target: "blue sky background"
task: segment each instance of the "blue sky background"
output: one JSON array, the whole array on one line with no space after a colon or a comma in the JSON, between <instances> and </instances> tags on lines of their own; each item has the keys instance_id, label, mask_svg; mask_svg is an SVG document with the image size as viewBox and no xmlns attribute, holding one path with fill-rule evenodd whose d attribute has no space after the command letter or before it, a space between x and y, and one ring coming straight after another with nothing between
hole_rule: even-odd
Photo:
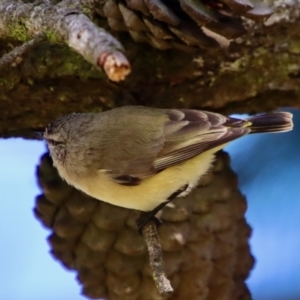
<instances>
[{"instance_id":1,"label":"blue sky background","mask_svg":"<svg viewBox=\"0 0 300 300\"><path fill-rule=\"evenodd\" d=\"M248 281L254 300L300 300L300 155L300 111L294 111L295 121L295 129L292 133L256 135L248 136L232 143L227 149L231 153L232 166L239 175L241 190L247 196L248 202L247 219L253 229L251 241L252 252L256 258L256 265ZM41 193L37 187L34 172L40 156L46 149L42 142L30 141L19 139L1 139L0 144L0 185L1 191L0 244L0 280L1 284L0 299L21 300L81 300L86 299L80 295L80 288L75 279L75 273L68 272L57 262L52 259L46 239L49 234L33 216L32 211L35 196Z\"/></svg>"}]
</instances>

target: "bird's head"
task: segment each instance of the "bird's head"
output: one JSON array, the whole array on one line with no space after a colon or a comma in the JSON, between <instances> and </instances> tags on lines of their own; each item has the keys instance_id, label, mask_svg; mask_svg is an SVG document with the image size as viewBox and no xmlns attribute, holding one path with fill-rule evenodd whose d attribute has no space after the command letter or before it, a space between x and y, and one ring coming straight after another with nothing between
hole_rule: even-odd
<instances>
[{"instance_id":1,"label":"bird's head","mask_svg":"<svg viewBox=\"0 0 300 300\"><path fill-rule=\"evenodd\" d=\"M51 156L55 165L63 165L66 158L67 152L67 146L70 139L70 131L72 124L71 120L73 115L68 116L57 119L46 126L43 136L44 140L47 142Z\"/></svg>"}]
</instances>

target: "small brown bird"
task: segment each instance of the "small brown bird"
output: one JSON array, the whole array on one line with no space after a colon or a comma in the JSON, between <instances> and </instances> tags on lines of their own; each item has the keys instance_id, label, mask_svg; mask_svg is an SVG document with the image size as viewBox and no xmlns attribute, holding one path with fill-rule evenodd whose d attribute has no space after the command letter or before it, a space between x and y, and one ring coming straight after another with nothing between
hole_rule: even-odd
<instances>
[{"instance_id":1,"label":"small brown bird","mask_svg":"<svg viewBox=\"0 0 300 300\"><path fill-rule=\"evenodd\" d=\"M74 113L58 119L47 126L43 137L47 141L52 159L61 177L76 188L97 199L119 206L146 212L140 219L139 224L140 229L147 222L165 205L175 197L182 197L188 194L197 184L200 178L209 170L214 158L214 153L223 148L229 142L250 133L277 132L291 131L293 127L292 114L285 112L275 112L256 116L243 120L224 116L220 114L206 111L182 109L162 109L134 106L117 108L103 113Z\"/></svg>"}]
</instances>

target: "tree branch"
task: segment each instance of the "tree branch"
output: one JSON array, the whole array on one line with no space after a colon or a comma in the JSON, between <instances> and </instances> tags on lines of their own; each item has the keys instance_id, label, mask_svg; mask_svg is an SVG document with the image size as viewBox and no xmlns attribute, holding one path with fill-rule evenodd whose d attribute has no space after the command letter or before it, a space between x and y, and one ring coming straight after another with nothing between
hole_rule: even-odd
<instances>
[{"instance_id":1,"label":"tree branch","mask_svg":"<svg viewBox=\"0 0 300 300\"><path fill-rule=\"evenodd\" d=\"M15 67L22 62L24 54L29 51L42 41L44 38L45 40L45 35L41 33L31 40L22 44L21 46L15 48L11 51L0 58L0 69L8 65Z\"/></svg>"},{"instance_id":2,"label":"tree branch","mask_svg":"<svg viewBox=\"0 0 300 300\"><path fill-rule=\"evenodd\" d=\"M75 5L70 6L68 1L63 1L54 6L49 5L42 3L38 5L29 3L25 4L18 1L4 0L0 5L0 36L5 37L11 37L18 40L25 41L33 38L40 33L45 33L48 38L51 42L59 43L63 42L80 54L89 62L98 68L103 68L111 80L116 81L123 80L130 72L130 65L127 59L123 53L124 49L118 41L102 28L98 28L79 8L79 3L75 1Z\"/></svg>"},{"instance_id":3,"label":"tree branch","mask_svg":"<svg viewBox=\"0 0 300 300\"><path fill-rule=\"evenodd\" d=\"M167 295L173 292L173 289L169 281L166 277L164 271L163 265L162 250L161 245L159 241L159 237L156 229L156 225L154 222L150 222L144 226L142 230L148 250L149 256L149 262L151 267L153 271L153 278L158 290L161 295Z\"/></svg>"}]
</instances>

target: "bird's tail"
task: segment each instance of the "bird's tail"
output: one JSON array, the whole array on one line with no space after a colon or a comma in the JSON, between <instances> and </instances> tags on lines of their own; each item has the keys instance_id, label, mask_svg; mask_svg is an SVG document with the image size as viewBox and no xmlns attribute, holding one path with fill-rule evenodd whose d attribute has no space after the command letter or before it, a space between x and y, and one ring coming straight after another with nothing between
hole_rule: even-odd
<instances>
[{"instance_id":1,"label":"bird's tail","mask_svg":"<svg viewBox=\"0 0 300 300\"><path fill-rule=\"evenodd\" d=\"M287 112L273 112L251 117L246 120L250 123L247 127L251 129L250 133L277 132L284 132L289 131L293 129L293 123L292 119L293 115L291 113Z\"/></svg>"}]
</instances>

